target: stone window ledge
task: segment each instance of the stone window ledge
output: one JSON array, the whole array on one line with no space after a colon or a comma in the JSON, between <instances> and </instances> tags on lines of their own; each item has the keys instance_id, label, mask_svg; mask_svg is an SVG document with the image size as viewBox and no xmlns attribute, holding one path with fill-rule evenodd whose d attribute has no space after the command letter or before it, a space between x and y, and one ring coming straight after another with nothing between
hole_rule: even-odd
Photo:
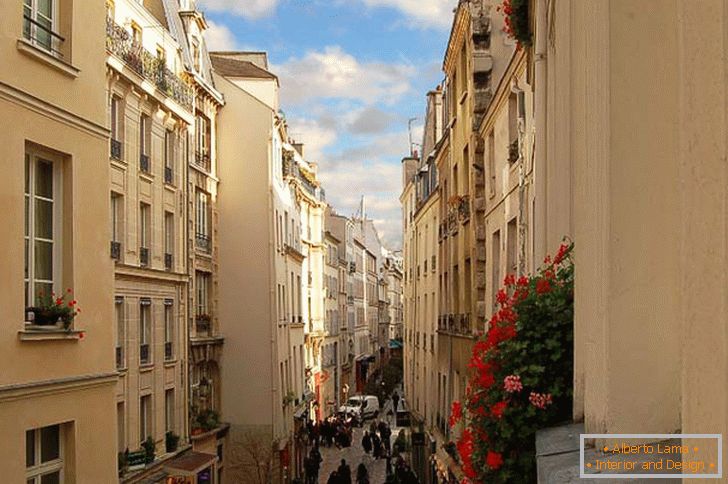
<instances>
[{"instance_id":1,"label":"stone window ledge","mask_svg":"<svg viewBox=\"0 0 728 484\"><path fill-rule=\"evenodd\" d=\"M18 331L18 336L21 341L37 341L60 340L78 340L82 339L85 332L79 329L73 329L67 330L60 328L26 325L24 329Z\"/></svg>"},{"instance_id":2,"label":"stone window ledge","mask_svg":"<svg viewBox=\"0 0 728 484\"><path fill-rule=\"evenodd\" d=\"M17 39L17 47L18 51L43 63L59 71L65 75L72 78L77 78L81 70L72 65L37 47L25 39Z\"/></svg>"}]
</instances>

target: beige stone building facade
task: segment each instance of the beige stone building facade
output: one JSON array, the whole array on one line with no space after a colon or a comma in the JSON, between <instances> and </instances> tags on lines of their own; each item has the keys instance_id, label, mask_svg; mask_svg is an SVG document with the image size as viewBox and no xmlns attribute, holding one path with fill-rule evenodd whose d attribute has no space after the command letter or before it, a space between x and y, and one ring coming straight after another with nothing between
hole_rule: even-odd
<instances>
[{"instance_id":1,"label":"beige stone building facade","mask_svg":"<svg viewBox=\"0 0 728 484\"><path fill-rule=\"evenodd\" d=\"M13 0L0 4L0 56L3 66L0 77L1 140L4 175L0 184L0 195L5 205L5 234L0 241L2 288L0 310L4 323L0 338L0 352L3 368L0 378L0 428L3 432L1 467L6 482L113 482L116 478L116 419L114 415L116 375L113 353L113 265L108 253L108 129L106 116L104 31L104 3L92 3L82 10L60 1L55 8ZM76 299L80 312L67 328L38 307L53 293L66 296L63 306Z\"/></svg>"}]
</instances>

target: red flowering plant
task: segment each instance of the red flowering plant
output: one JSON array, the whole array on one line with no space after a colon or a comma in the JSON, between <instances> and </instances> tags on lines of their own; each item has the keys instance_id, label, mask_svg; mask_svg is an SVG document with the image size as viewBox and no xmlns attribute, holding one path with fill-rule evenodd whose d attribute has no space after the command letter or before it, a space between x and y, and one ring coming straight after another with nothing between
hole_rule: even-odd
<instances>
[{"instance_id":1,"label":"red flowering plant","mask_svg":"<svg viewBox=\"0 0 728 484\"><path fill-rule=\"evenodd\" d=\"M470 484L535 482L535 431L571 418L572 409L573 347L573 283L574 267L572 259L573 243L563 243L554 258L547 257L542 267L534 275L517 278L510 274L504 281L504 286L497 294L498 309L490 320L486 334L475 343L470 364L471 374L462 413L459 402L454 404L450 424L454 427L462 418L464 429L457 447L463 470Z\"/></svg>"},{"instance_id":2,"label":"red flowering plant","mask_svg":"<svg viewBox=\"0 0 728 484\"><path fill-rule=\"evenodd\" d=\"M504 26L503 30L509 38L516 40L519 47L531 45L532 40L529 13L529 0L503 0L501 4L497 7L498 11L503 13L504 17Z\"/></svg>"},{"instance_id":3,"label":"red flowering plant","mask_svg":"<svg viewBox=\"0 0 728 484\"><path fill-rule=\"evenodd\" d=\"M29 323L39 326L55 326L62 325L65 329L69 329L74 319L81 311L73 294L72 289L67 289L66 293L59 293L51 292L48 294L41 293L38 297L38 306L27 308L27 319Z\"/></svg>"}]
</instances>

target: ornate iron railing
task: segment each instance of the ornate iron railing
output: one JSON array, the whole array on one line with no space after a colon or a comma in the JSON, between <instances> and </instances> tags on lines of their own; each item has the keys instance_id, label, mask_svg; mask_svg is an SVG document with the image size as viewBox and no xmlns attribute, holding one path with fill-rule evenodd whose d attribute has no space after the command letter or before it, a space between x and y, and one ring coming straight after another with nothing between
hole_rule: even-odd
<instances>
[{"instance_id":1,"label":"ornate iron railing","mask_svg":"<svg viewBox=\"0 0 728 484\"><path fill-rule=\"evenodd\" d=\"M191 110L193 105L193 89L178 76L166 67L165 60L158 57L145 50L123 27L117 24L111 19L107 17L107 39L106 43L107 51L119 57L134 71L141 76L153 82L160 90L173 99L186 109Z\"/></svg>"},{"instance_id":2,"label":"ornate iron railing","mask_svg":"<svg viewBox=\"0 0 728 484\"><path fill-rule=\"evenodd\" d=\"M110 246L110 254L112 259L116 260L120 260L121 248L121 243L117 241L111 241Z\"/></svg>"},{"instance_id":3,"label":"ornate iron railing","mask_svg":"<svg viewBox=\"0 0 728 484\"><path fill-rule=\"evenodd\" d=\"M113 159L120 160L122 159L122 145L121 141L113 139L111 139L110 152L110 154Z\"/></svg>"},{"instance_id":4,"label":"ornate iron railing","mask_svg":"<svg viewBox=\"0 0 728 484\"><path fill-rule=\"evenodd\" d=\"M145 266L149 265L149 249L144 247L140 247L140 265Z\"/></svg>"}]
</instances>

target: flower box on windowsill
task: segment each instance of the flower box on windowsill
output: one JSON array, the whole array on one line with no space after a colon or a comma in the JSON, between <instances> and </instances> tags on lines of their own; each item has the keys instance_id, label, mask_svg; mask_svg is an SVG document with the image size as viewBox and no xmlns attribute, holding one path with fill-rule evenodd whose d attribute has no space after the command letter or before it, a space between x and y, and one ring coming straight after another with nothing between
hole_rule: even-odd
<instances>
[{"instance_id":1,"label":"flower box on windowsill","mask_svg":"<svg viewBox=\"0 0 728 484\"><path fill-rule=\"evenodd\" d=\"M78 329L66 329L62 326L50 325L38 325L26 323L24 329L18 331L18 336L21 341L37 341L60 340L82 340L85 336L85 331Z\"/></svg>"}]
</instances>

